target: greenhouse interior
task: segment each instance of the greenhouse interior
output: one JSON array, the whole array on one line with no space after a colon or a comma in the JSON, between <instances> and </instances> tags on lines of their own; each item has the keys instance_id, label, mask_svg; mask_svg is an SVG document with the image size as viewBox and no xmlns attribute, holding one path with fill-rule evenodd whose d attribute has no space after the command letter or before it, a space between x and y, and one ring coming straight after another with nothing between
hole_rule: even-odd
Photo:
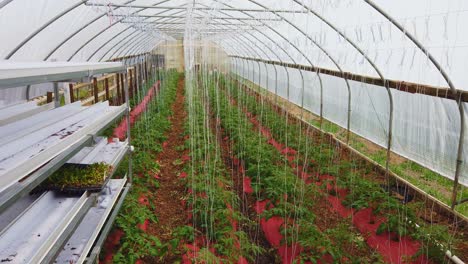
<instances>
[{"instance_id":1,"label":"greenhouse interior","mask_svg":"<svg viewBox=\"0 0 468 264\"><path fill-rule=\"evenodd\" d=\"M468 0L276 0L0 0L0 263L182 263L288 264L345 263L468 263L468 62L468 21Z\"/></svg>"}]
</instances>

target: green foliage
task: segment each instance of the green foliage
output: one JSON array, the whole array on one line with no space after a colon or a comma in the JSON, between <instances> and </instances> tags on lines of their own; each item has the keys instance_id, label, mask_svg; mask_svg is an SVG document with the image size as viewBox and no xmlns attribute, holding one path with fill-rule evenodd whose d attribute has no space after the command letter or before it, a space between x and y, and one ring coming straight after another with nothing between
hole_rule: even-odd
<instances>
[{"instance_id":1,"label":"green foliage","mask_svg":"<svg viewBox=\"0 0 468 264\"><path fill-rule=\"evenodd\" d=\"M102 186L105 180L112 169L112 166L104 163L95 163L84 167L72 165L68 166L64 166L52 174L49 178L44 181L41 185L45 187L57 187L62 189L69 187L74 187L78 188Z\"/></svg>"},{"instance_id":2,"label":"green foliage","mask_svg":"<svg viewBox=\"0 0 468 264\"><path fill-rule=\"evenodd\" d=\"M312 210L314 203L313 197L318 192L312 185L308 186L294 174L281 153L268 143L265 137L250 122L243 111L244 107L253 114L259 116L261 122L268 124L269 130L275 138L287 138L289 146L304 152L309 151L313 147L311 143L306 137L296 135L297 131L283 120L272 110L258 104L255 99L247 94L242 94L237 87L227 87L228 91L222 88L223 80L222 78L219 86L212 85L209 92L212 107L220 117L222 126L229 135L230 139L234 142L233 149L235 155L244 161L247 175L252 179L252 186L260 199L267 199L276 206L265 211L261 216L267 218L274 216L281 216L285 218L295 219L297 224L282 225L282 233L286 239L284 242L289 245L296 241L306 249L301 256L303 260L318 261L324 254L331 253L339 256L339 249L334 249L330 240L319 231L314 223L315 216ZM333 154L333 151L323 151L323 159L330 159ZM232 105L228 98L236 99L237 107ZM222 91L219 96L215 96L218 91Z\"/></svg>"},{"instance_id":3,"label":"green foliage","mask_svg":"<svg viewBox=\"0 0 468 264\"><path fill-rule=\"evenodd\" d=\"M156 100L152 100L147 107L147 111L139 119L132 128L132 144L137 149L133 155L133 171L135 175L132 188L127 196L120 212L116 220L116 226L124 231L125 235L122 239L120 248L114 258L114 263L133 263L138 259L146 257L154 257L162 259L166 256L169 251L178 248L179 239L166 243L162 243L157 237L145 233L138 227L147 219L153 223L157 222L154 212L154 206L151 201L149 206L140 203L139 200L141 194L149 193L151 188L157 187L157 183L152 176L159 171L159 166L155 161L157 153L162 150L161 144L165 139L164 135L171 125L167 118L171 113L170 107L175 98L175 94L178 77L177 73L172 72L167 74L167 79L161 87L161 90ZM150 86L148 85L140 92L140 96L135 96L132 101L132 105L136 105L146 92ZM126 168L129 160L124 160L121 167Z\"/></svg>"},{"instance_id":4,"label":"green foliage","mask_svg":"<svg viewBox=\"0 0 468 264\"><path fill-rule=\"evenodd\" d=\"M235 230L232 222L243 223L249 223L249 219L239 213L238 202L238 197L232 190L232 181L230 175L227 175L220 153L216 138L207 123L210 113L207 109L208 102L203 95L205 87L194 83L191 88L187 89L187 107L189 111L189 121L185 128L190 138L183 147L191 150L191 162L186 167L186 171L190 172L187 180L188 186L192 192L187 201L192 208L193 222L194 227L209 240L213 242L217 257L206 247L202 247L196 261L208 263L233 263L237 262L239 256L244 256L253 261L255 256L264 250L250 241L247 235L243 230ZM180 164L180 160L175 160L174 164Z\"/></svg>"},{"instance_id":5,"label":"green foliage","mask_svg":"<svg viewBox=\"0 0 468 264\"><path fill-rule=\"evenodd\" d=\"M313 161L312 167L322 174L328 174L336 176L338 187L349 189L350 193L345 199L344 204L355 209L372 208L376 214L386 216L388 220L379 227L378 233L386 231L393 232L397 235L396 239L404 235L410 235L421 241L423 245L420 253L429 257L438 263L443 261L444 249L451 249L455 241L449 237L449 232L446 227L433 224L428 224L416 217L412 206L403 204L380 186L379 181L371 181L361 176L372 172L372 168L364 163L353 162L346 158L339 157L334 145L308 140L306 136L302 135L304 129L299 125L281 116L267 104L261 105L258 100L248 94L245 90L228 83L227 94L235 99L240 105L261 118L261 122L268 125L272 134L276 138L283 138L291 146L297 150L303 155L309 155ZM426 184L428 182L434 183L438 186L451 188L454 184L449 180L411 161L407 161L400 164L390 164L391 170L405 177L411 182L425 190L430 194L446 202L449 200L438 192L440 191ZM386 163L386 151L382 150L371 153L363 143L354 139L350 142L354 148L369 155L373 160L382 165ZM347 240L344 230L334 230L327 233L333 237L333 242ZM322 127L325 131L336 134L342 129L325 120ZM425 183L409 175L408 173L417 174ZM461 205L456 209L463 212L468 206ZM354 263L357 259L351 256L349 261ZM340 252L328 252L333 255L338 256ZM319 122L312 120L313 125L319 126ZM421 228L415 228L416 223Z\"/></svg>"}]
</instances>

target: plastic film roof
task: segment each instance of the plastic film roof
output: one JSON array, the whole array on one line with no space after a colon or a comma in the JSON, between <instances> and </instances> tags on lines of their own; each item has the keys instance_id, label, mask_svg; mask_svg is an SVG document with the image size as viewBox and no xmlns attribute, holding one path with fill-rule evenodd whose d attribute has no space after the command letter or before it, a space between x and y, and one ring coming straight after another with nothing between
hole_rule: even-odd
<instances>
[{"instance_id":1,"label":"plastic film roof","mask_svg":"<svg viewBox=\"0 0 468 264\"><path fill-rule=\"evenodd\" d=\"M389 79L461 90L468 90L468 76L465 72L468 59L468 37L466 26L468 22L468 2L464 0L392 0L287 0L283 1L259 0L74 0L51 1L47 0L2 0L0 4L0 58L12 61L62 61L83 62L107 61L116 58L148 53L167 40L184 39L186 45L193 41L207 40L217 43L230 55L299 64L383 79ZM460 115L456 101L405 93L393 92L395 97L394 126L394 150L452 178L459 141ZM351 83L353 93L351 130L385 147L388 134L389 105L387 91L368 85L363 89L357 89L362 83ZM324 109L324 117L346 127L346 100L343 83L325 79L325 102L334 107L332 111ZM299 74L290 74L290 83L297 93L293 102L302 96L310 101L310 109L317 113L313 100L318 99L317 95L300 93ZM313 86L306 92L316 93L317 74L307 74L304 81ZM467 184L468 167L463 164L461 182ZM233 58L236 71L240 74L241 62ZM287 72L282 68L280 76L285 80ZM465 164L468 153L465 146L463 158ZM448 90L442 90L449 97Z\"/></svg>"},{"instance_id":2,"label":"plastic film roof","mask_svg":"<svg viewBox=\"0 0 468 264\"><path fill-rule=\"evenodd\" d=\"M93 0L89 1L81 0L48 1L44 0L3 0L0 5L0 16L2 43L0 47L0 56L4 59L16 60L101 61L150 51L161 41L183 36L185 30L190 29L199 33L201 38L216 40L231 54L313 65L336 70L338 64L342 70L377 77L376 71L351 44L342 37L330 25L336 28L365 53L386 78L402 80L438 86L448 86L435 67L429 62L425 53L420 50L384 16L379 13L366 0L294 0L282 1L248 0L235 1L217 0L192 1L180 0ZM425 47L437 60L453 81L458 89L466 89L467 76L464 72L465 61L468 57L468 35L464 33L467 22L468 2L461 0L439 1L435 0L393 1L374 0L373 2L399 23Z\"/></svg>"}]
</instances>

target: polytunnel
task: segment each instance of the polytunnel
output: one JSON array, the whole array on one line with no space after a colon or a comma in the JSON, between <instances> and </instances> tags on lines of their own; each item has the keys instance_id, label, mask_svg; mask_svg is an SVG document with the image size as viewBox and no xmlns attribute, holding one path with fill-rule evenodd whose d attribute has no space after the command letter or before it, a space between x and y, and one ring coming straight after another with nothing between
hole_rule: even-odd
<instances>
[{"instance_id":1,"label":"polytunnel","mask_svg":"<svg viewBox=\"0 0 468 264\"><path fill-rule=\"evenodd\" d=\"M34 0L0 0L0 263L410 263L464 263L468 258L468 137L467 128L468 76L465 72L468 58L467 2L463 0L315 0L234 0Z\"/></svg>"}]
</instances>

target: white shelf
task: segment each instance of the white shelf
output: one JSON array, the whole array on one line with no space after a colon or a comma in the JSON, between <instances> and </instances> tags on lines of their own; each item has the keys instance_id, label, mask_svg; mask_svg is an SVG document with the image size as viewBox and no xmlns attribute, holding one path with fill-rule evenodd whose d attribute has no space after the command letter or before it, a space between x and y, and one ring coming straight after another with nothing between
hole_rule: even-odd
<instances>
[{"instance_id":1,"label":"white shelf","mask_svg":"<svg viewBox=\"0 0 468 264\"><path fill-rule=\"evenodd\" d=\"M104 162L113 166L113 173L129 149L128 141L121 142L117 140L108 143L107 139L94 137L127 111L127 105L117 106L109 106L108 102L97 103L88 107L81 106L80 101L51 110L52 105L38 106L33 103L25 103L3 107L0 112L0 261L11 263L50 263L57 259L70 259L79 254L77 261L83 262L98 236L106 232L100 232L104 225L105 230L109 229L130 187L126 177L122 179L111 179L106 182L103 190L100 194L85 192L80 196L66 195L56 191L48 191L41 194L29 195L30 192L66 162L88 164ZM51 82L78 80L105 73L127 71L121 62L115 63L23 62L0 61L0 89ZM88 147L93 141L97 141L92 147Z\"/></svg>"},{"instance_id":2,"label":"white shelf","mask_svg":"<svg viewBox=\"0 0 468 264\"><path fill-rule=\"evenodd\" d=\"M75 114L84 109L79 102L74 102L76 103L65 105L65 106L49 110L50 111L35 114L21 120L15 121L17 122L7 124L0 127L0 146L6 143L20 138L21 137L39 130L65 119Z\"/></svg>"},{"instance_id":3,"label":"white shelf","mask_svg":"<svg viewBox=\"0 0 468 264\"><path fill-rule=\"evenodd\" d=\"M55 261L54 263L60 263L67 264L71 263L78 264L84 262L94 243L100 231L104 225L116 202L124 187L127 180L126 178L122 179L111 179L98 197L98 204L90 209L74 233L67 242Z\"/></svg>"},{"instance_id":4,"label":"white shelf","mask_svg":"<svg viewBox=\"0 0 468 264\"><path fill-rule=\"evenodd\" d=\"M90 196L86 191L81 197L64 195L54 191L48 191L39 196L27 196L17 201L0 215L0 258L12 263L46 263L52 260L61 249L56 262L63 263L70 263L68 259L74 263L81 263L85 260L121 193L127 181L126 177L122 179L109 179L101 192ZM91 164L97 162L104 162L114 167L114 172L128 150L128 141L121 142L117 140L108 143L106 138L98 137L94 146L84 148L68 161ZM97 198L97 204L91 208L92 201Z\"/></svg>"},{"instance_id":5,"label":"white shelf","mask_svg":"<svg viewBox=\"0 0 468 264\"><path fill-rule=\"evenodd\" d=\"M124 66L121 62L79 62L81 63L74 62L13 62L15 61L0 60L0 89L24 86L28 85L51 82L75 80L105 73L123 72L126 70Z\"/></svg>"},{"instance_id":6,"label":"white shelf","mask_svg":"<svg viewBox=\"0 0 468 264\"><path fill-rule=\"evenodd\" d=\"M120 160L125 153L128 149L128 142L126 141L121 142L116 138L111 142L107 142L107 138L101 137L97 137L95 146L89 147L85 147L66 163L85 164L90 164L97 163L101 162L106 163L115 167L115 163Z\"/></svg>"},{"instance_id":7,"label":"white shelf","mask_svg":"<svg viewBox=\"0 0 468 264\"><path fill-rule=\"evenodd\" d=\"M55 122L36 130L27 130L28 134L20 136L12 136L17 134L10 134L13 138L0 146L0 192L11 186L53 158L84 137L90 134L94 134L111 121L125 112L127 106L109 106L107 101L88 107L81 107L78 112L71 115L58 122ZM38 114L43 117L54 110L52 110Z\"/></svg>"},{"instance_id":8,"label":"white shelf","mask_svg":"<svg viewBox=\"0 0 468 264\"><path fill-rule=\"evenodd\" d=\"M10 263L40 263L53 254L51 250L60 239L69 235L73 228L73 220L86 211L91 204L89 199L94 199L85 192L81 197L65 196L51 191L43 194L9 225L0 235L0 259L8 261Z\"/></svg>"}]
</instances>

